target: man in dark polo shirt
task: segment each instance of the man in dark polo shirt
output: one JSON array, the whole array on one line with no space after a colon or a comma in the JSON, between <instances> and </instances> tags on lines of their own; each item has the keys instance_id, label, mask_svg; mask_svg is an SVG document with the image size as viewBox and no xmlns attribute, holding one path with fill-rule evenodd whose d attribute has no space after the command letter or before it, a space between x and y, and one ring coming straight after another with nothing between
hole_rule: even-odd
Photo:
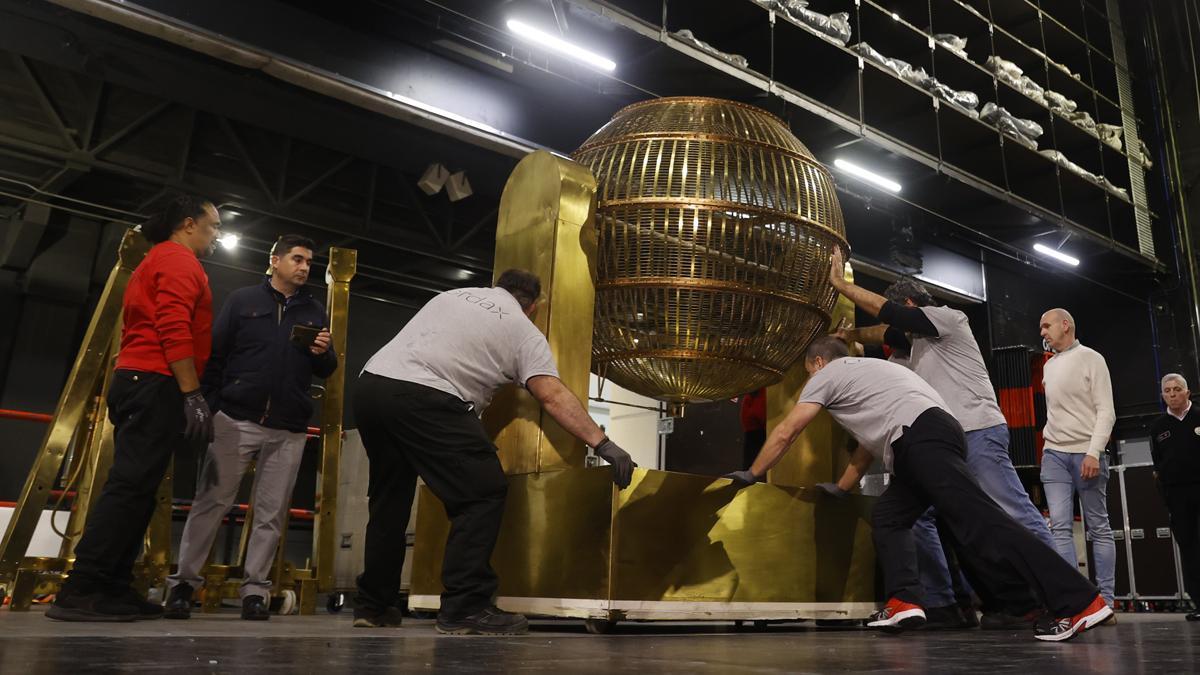
<instances>
[{"instance_id":1,"label":"man in dark polo shirt","mask_svg":"<svg viewBox=\"0 0 1200 675\"><path fill-rule=\"evenodd\" d=\"M1179 548L1185 587L1193 602L1193 611L1185 615L1188 621L1200 621L1200 411L1192 405L1186 380L1179 374L1171 373L1162 378L1162 396L1168 411L1151 424L1151 449L1156 480L1169 511L1171 528Z\"/></svg>"}]
</instances>

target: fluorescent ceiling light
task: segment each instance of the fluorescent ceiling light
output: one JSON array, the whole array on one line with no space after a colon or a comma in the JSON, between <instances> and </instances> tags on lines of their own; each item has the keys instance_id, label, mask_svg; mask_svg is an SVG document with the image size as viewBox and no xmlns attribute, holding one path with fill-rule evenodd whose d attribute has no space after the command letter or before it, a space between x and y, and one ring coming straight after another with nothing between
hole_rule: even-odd
<instances>
[{"instance_id":1,"label":"fluorescent ceiling light","mask_svg":"<svg viewBox=\"0 0 1200 675\"><path fill-rule=\"evenodd\" d=\"M235 249L238 245L240 239L239 235L232 233L228 233L221 236L218 240L224 249L230 250Z\"/></svg>"},{"instance_id":2,"label":"fluorescent ceiling light","mask_svg":"<svg viewBox=\"0 0 1200 675\"><path fill-rule=\"evenodd\" d=\"M1033 248L1036 252L1064 263L1073 266L1077 266L1080 261L1079 259L1061 252L1061 251L1051 248L1040 243L1035 243Z\"/></svg>"},{"instance_id":3,"label":"fluorescent ceiling light","mask_svg":"<svg viewBox=\"0 0 1200 675\"><path fill-rule=\"evenodd\" d=\"M896 182L840 158L834 161L835 166L845 172L868 182L893 192L899 192L902 186Z\"/></svg>"},{"instance_id":4,"label":"fluorescent ceiling light","mask_svg":"<svg viewBox=\"0 0 1200 675\"><path fill-rule=\"evenodd\" d=\"M615 62L605 57L589 51L514 19L508 19L507 24L508 29L520 37L589 64L606 71L612 72L616 66Z\"/></svg>"}]
</instances>

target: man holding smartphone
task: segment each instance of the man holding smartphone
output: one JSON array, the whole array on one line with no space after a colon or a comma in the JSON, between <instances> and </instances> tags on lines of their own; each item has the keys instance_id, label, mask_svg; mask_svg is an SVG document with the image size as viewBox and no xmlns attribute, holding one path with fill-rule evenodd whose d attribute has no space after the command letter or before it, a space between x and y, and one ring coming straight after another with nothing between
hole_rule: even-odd
<instances>
[{"instance_id":1,"label":"man holding smartphone","mask_svg":"<svg viewBox=\"0 0 1200 675\"><path fill-rule=\"evenodd\" d=\"M201 573L222 520L233 503L249 462L256 461L252 532L247 546L242 589L242 619L269 620L269 575L305 446L307 429L314 407L308 390L314 375L325 379L337 369L324 307L305 288L312 262L314 242L297 234L281 236L271 251L269 274L261 283L232 291L213 325L213 350L201 383L214 414L214 437L203 463L197 492L182 535L177 573L170 577L165 616L171 619L189 619L194 590L203 584Z\"/></svg>"}]
</instances>

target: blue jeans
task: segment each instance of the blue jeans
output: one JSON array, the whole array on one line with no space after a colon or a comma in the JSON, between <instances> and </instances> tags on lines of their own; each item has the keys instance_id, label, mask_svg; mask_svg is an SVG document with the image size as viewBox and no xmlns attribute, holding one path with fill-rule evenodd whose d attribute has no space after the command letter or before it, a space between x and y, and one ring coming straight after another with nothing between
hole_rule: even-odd
<instances>
[{"instance_id":1,"label":"blue jeans","mask_svg":"<svg viewBox=\"0 0 1200 675\"><path fill-rule=\"evenodd\" d=\"M1097 477L1086 481L1080 477L1081 464L1087 454L1062 452L1047 448L1042 457L1041 477L1050 511L1051 527L1055 548L1068 563L1077 568L1078 564L1072 529L1074 514L1073 502L1075 494L1079 493L1086 532L1091 538L1096 580L1102 596L1109 605L1113 604L1116 551L1107 509L1106 495L1109 472L1107 455L1100 457L1100 472Z\"/></svg>"},{"instance_id":2,"label":"blue jeans","mask_svg":"<svg viewBox=\"0 0 1200 675\"><path fill-rule=\"evenodd\" d=\"M1042 514L1031 501L1014 468L1008 450L1010 437L1007 425L1002 424L966 433L967 449L966 462L970 472L988 496L1010 516L1051 548L1056 547ZM931 507L912 528L917 550L920 576L927 606L940 607L955 603L951 577L934 521L936 514Z\"/></svg>"}]
</instances>

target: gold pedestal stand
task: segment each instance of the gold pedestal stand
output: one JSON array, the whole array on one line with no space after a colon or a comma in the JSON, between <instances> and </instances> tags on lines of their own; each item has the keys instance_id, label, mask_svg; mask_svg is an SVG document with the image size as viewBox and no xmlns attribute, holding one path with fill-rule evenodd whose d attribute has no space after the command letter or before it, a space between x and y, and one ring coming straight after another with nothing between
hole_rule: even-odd
<instances>
[{"instance_id":1,"label":"gold pedestal stand","mask_svg":"<svg viewBox=\"0 0 1200 675\"><path fill-rule=\"evenodd\" d=\"M606 468L583 468L583 449L566 438L523 391L514 390L497 399L485 419L496 440L509 480L506 510L492 563L500 578L498 606L534 615L587 618L591 629L603 630L619 619L700 620L860 618L875 610L875 564L868 517L872 499L856 496L836 501L811 488L791 487L836 479L846 464L845 435L826 415L812 425L770 477L771 482L737 490L727 480L639 468L629 489L617 491ZM508 266L522 266L541 275L547 300L535 321L546 333L565 383L585 401L593 309L583 274L594 269L592 225L595 183L582 166L540 151L523 159L510 178L503 195L497 237L497 273ZM419 495L410 608L435 611L439 606L441 561L449 524L441 503L423 486ZM769 416L776 423L797 398L804 381L800 364L769 392ZM842 299L832 320L841 321L854 310Z\"/></svg>"}]
</instances>

